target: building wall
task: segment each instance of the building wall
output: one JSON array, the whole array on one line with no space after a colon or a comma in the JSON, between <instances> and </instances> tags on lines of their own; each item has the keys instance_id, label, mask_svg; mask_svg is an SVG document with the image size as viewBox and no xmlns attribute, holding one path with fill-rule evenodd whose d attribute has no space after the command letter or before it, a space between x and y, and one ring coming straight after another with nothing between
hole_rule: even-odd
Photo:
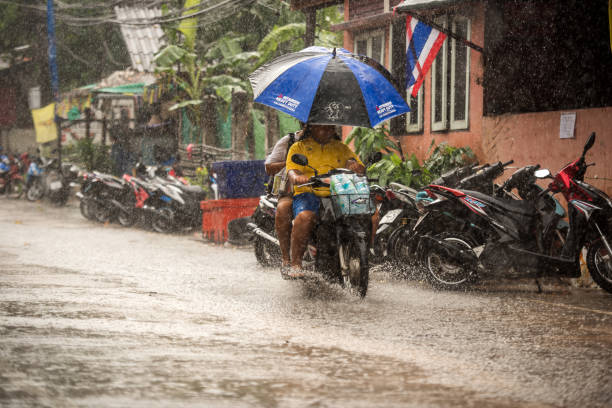
<instances>
[{"instance_id":1,"label":"building wall","mask_svg":"<svg viewBox=\"0 0 612 408\"><path fill-rule=\"evenodd\" d=\"M9 130L1 130L0 145L2 145L5 152L10 152L16 154L26 152L32 154L36 153L38 145L36 141L35 133L33 128L12 128Z\"/></svg>"},{"instance_id":2,"label":"building wall","mask_svg":"<svg viewBox=\"0 0 612 408\"><path fill-rule=\"evenodd\" d=\"M480 84L483 73L482 54L470 48L470 78L469 101L469 126L468 130L436 132L431 131L431 71L426 75L426 79L423 85L425 91L424 108L424 128L422 133L400 136L403 151L409 154L415 153L419 159L425 159L432 140L437 144L444 142L454 146L468 146L473 149L478 158L483 157L483 152L480 141L483 135L483 88ZM476 3L472 9L471 22L471 41L481 46L484 42L484 5Z\"/></svg>"},{"instance_id":3,"label":"building wall","mask_svg":"<svg viewBox=\"0 0 612 408\"><path fill-rule=\"evenodd\" d=\"M612 107L575 110L569 112L576 112L575 139L560 139L560 116L564 111L545 112L505 115L483 118L482 158L488 162L514 160L517 167L532 164L540 164L543 168L547 168L555 175L563 166L579 157L587 139L592 132L596 132L596 143L587 155L587 163L593 163L597 165L588 168L585 181L594 185L612 197Z\"/></svg>"}]
</instances>

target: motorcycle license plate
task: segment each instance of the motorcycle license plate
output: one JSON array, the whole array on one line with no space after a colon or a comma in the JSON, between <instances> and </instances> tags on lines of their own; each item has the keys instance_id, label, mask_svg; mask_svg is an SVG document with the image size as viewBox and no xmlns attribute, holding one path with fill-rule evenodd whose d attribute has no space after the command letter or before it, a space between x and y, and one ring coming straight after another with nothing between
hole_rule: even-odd
<instances>
[{"instance_id":1,"label":"motorcycle license plate","mask_svg":"<svg viewBox=\"0 0 612 408\"><path fill-rule=\"evenodd\" d=\"M400 209L396 209L390 211L386 213L380 221L379 224L386 224L391 223L401 214L402 210Z\"/></svg>"},{"instance_id":2,"label":"motorcycle license plate","mask_svg":"<svg viewBox=\"0 0 612 408\"><path fill-rule=\"evenodd\" d=\"M62 188L62 184L61 181L55 181L51 183L50 184L49 186L51 190L58 190Z\"/></svg>"}]
</instances>

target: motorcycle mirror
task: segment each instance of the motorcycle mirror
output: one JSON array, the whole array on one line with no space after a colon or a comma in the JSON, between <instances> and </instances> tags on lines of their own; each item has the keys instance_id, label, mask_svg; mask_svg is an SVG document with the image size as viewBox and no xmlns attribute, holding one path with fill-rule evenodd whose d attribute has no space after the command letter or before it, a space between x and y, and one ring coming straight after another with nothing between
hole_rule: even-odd
<instances>
[{"instance_id":1,"label":"motorcycle mirror","mask_svg":"<svg viewBox=\"0 0 612 408\"><path fill-rule=\"evenodd\" d=\"M551 174L549 170L547 169L541 169L534 172L534 176L539 179L542 179L551 177Z\"/></svg>"},{"instance_id":2,"label":"motorcycle mirror","mask_svg":"<svg viewBox=\"0 0 612 408\"><path fill-rule=\"evenodd\" d=\"M308 161L307 157L301 154L297 154L297 153L292 155L291 160L294 163L303 166L308 166Z\"/></svg>"},{"instance_id":3,"label":"motorcycle mirror","mask_svg":"<svg viewBox=\"0 0 612 408\"><path fill-rule=\"evenodd\" d=\"M583 152L583 156L586 154L589 149L591 149L594 144L596 137L596 135L594 131L589 137L586 143L585 144Z\"/></svg>"}]
</instances>

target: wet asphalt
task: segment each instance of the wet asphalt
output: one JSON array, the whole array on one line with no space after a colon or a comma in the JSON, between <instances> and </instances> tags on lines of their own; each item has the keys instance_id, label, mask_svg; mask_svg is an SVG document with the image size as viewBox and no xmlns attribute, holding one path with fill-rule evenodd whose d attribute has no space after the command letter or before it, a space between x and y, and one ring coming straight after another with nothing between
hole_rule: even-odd
<instances>
[{"instance_id":1,"label":"wet asphalt","mask_svg":"<svg viewBox=\"0 0 612 408\"><path fill-rule=\"evenodd\" d=\"M68 207L56 208L47 202L31 203L0 198L0 406L17 407L168 407L607 407L612 406L612 296L598 289L576 288L556 282L545 285L543 294L532 281L487 283L469 292L436 292L423 282L400 279L386 266L374 268L367 297L363 301L333 285L283 281L277 270L260 268L250 248L222 247L205 242L198 233L162 235L137 227L126 229L114 224L104 225L85 220L72 200Z\"/></svg>"}]
</instances>

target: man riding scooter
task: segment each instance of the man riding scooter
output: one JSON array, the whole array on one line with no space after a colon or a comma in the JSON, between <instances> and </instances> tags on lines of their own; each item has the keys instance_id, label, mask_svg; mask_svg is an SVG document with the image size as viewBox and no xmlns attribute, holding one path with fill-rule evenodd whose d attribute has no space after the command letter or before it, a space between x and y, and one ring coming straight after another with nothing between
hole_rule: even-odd
<instances>
[{"instance_id":1,"label":"man riding scooter","mask_svg":"<svg viewBox=\"0 0 612 408\"><path fill-rule=\"evenodd\" d=\"M290 244L291 254L291 267L281 266L281 273L284 278L298 279L304 276L302 269L302 259L311 233L316 222L320 203L319 196L329 196L329 189L314 189L309 186L300 186L310 181L310 177L314 175L314 168L320 174L324 174L335 168L346 168L357 173L364 174L365 167L356 154L336 136L336 128L332 125L308 125L310 136L294 144L288 151L286 165L289 180L293 188L293 212L294 218ZM308 160L309 166L302 166L293 162L290 158L295 154L303 154Z\"/></svg>"}]
</instances>

